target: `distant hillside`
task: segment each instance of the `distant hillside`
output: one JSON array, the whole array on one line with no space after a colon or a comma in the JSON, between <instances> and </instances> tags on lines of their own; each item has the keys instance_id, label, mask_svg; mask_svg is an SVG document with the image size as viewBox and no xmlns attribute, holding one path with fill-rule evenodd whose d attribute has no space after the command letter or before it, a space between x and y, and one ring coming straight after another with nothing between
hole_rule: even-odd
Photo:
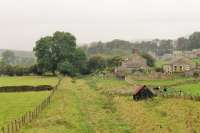
<instances>
[{"instance_id":1,"label":"distant hillside","mask_svg":"<svg viewBox=\"0 0 200 133\"><path fill-rule=\"evenodd\" d=\"M106 56L117 56L115 55L122 56L126 56L131 54L132 53L132 49L137 49L144 53L148 52L152 52L158 54L156 55L161 55L166 53L170 53L171 52L170 49L172 40L155 40L151 41L143 42L131 42L123 40L116 39L109 42L94 42L83 47L88 55L93 55L98 54ZM160 43L160 45L158 47L157 42L159 41Z\"/></svg>"},{"instance_id":2,"label":"distant hillside","mask_svg":"<svg viewBox=\"0 0 200 133\"><path fill-rule=\"evenodd\" d=\"M33 58L35 57L33 52L29 51L24 51L14 50L10 50L13 51L15 54L15 56L20 57ZM1 55L1 54L7 49L0 49L0 57Z\"/></svg>"},{"instance_id":3,"label":"distant hillside","mask_svg":"<svg viewBox=\"0 0 200 133\"><path fill-rule=\"evenodd\" d=\"M114 56L118 55L122 56L126 55L126 56L130 54L133 48L136 49L140 50L141 52L148 53L146 52L154 53L158 56L161 56L165 54L169 54L174 53L172 52L176 50L183 51L189 51L200 48L200 32L195 32L192 34L187 38L181 37L173 40L169 39L161 39L147 40L143 41L131 42L123 40L116 39L109 42L104 42L98 41L100 42L94 42L81 47L86 51L88 55L92 55L99 54L105 56Z\"/></svg>"}]
</instances>

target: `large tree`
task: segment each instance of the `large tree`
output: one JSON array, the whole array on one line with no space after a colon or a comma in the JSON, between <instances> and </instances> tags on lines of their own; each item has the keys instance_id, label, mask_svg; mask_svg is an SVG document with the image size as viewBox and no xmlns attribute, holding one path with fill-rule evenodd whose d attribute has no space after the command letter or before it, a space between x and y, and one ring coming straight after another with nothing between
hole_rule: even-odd
<instances>
[{"instance_id":1,"label":"large tree","mask_svg":"<svg viewBox=\"0 0 200 133\"><path fill-rule=\"evenodd\" d=\"M63 32L57 31L51 36L44 37L37 41L34 50L35 54L37 58L38 67L40 72L44 73L45 72L49 72L55 73L56 70L61 70L62 73L63 71L63 67L60 67L58 66L60 65L65 66L69 64L74 64L72 63L76 60L72 60L74 57L76 50L76 38L71 34L67 32ZM58 69L58 67L60 68L61 69Z\"/></svg>"}]
</instances>

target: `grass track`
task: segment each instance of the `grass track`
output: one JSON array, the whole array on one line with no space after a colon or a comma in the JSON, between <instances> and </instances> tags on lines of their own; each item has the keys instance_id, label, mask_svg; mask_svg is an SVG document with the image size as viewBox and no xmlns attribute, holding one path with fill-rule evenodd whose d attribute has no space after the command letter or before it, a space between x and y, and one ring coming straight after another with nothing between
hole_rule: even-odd
<instances>
[{"instance_id":1,"label":"grass track","mask_svg":"<svg viewBox=\"0 0 200 133\"><path fill-rule=\"evenodd\" d=\"M98 93L93 89L89 87L87 83L83 80L76 80L76 83L72 83L70 78L64 79L61 85L55 95L53 102L39 118L39 119L35 121L24 129L21 133L58 133L56 132L63 133L79 133L77 132L86 133L109 133L113 132L128 133L133 129L130 128L119 118L111 99L107 99L107 97L102 95Z\"/></svg>"},{"instance_id":2,"label":"grass track","mask_svg":"<svg viewBox=\"0 0 200 133\"><path fill-rule=\"evenodd\" d=\"M200 131L200 102L196 102L188 100L178 99L170 99L156 98L152 100L136 102L132 100L132 97L114 96L114 97L107 95L101 94L101 92L107 89L111 89L127 87L132 87L124 81L119 81L115 79L103 79L91 77L81 79L77 79L75 83L71 83L71 79L67 78L64 80L55 95L53 102L42 114L39 118L29 125L22 130L22 133L80 133L128 133L147 133L145 132L154 133L189 133L196 132Z\"/></svg>"}]
</instances>

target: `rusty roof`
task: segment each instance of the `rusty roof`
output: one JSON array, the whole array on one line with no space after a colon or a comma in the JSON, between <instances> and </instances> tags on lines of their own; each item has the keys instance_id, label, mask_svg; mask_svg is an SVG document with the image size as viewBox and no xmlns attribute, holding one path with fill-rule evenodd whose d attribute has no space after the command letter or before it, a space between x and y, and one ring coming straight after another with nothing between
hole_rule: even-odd
<instances>
[{"instance_id":1,"label":"rusty roof","mask_svg":"<svg viewBox=\"0 0 200 133\"><path fill-rule=\"evenodd\" d=\"M140 85L142 86L137 86L134 90L133 94L135 95L141 91L141 90L145 88L145 85Z\"/></svg>"}]
</instances>

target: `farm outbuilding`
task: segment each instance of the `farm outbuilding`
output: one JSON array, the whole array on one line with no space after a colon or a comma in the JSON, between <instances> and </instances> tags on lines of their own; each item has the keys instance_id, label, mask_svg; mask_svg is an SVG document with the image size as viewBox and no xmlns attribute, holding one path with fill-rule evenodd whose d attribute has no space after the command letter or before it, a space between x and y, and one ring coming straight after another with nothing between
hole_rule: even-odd
<instances>
[{"instance_id":1,"label":"farm outbuilding","mask_svg":"<svg viewBox=\"0 0 200 133\"><path fill-rule=\"evenodd\" d=\"M149 98L153 98L151 97L155 96L154 92L150 89L144 85L136 87L133 93L133 100L141 100Z\"/></svg>"}]
</instances>

